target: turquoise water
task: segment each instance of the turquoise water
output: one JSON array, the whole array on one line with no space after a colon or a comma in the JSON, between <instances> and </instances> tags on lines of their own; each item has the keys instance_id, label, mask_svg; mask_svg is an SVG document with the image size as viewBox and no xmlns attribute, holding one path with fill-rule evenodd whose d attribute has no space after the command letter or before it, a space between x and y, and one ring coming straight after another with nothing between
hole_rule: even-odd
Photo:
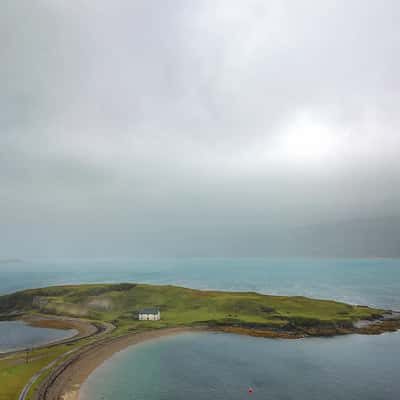
<instances>
[{"instance_id":1,"label":"turquoise water","mask_svg":"<svg viewBox=\"0 0 400 400\"><path fill-rule=\"evenodd\" d=\"M400 259L394 259L267 259L177 259L82 261L76 260L66 261L58 260L0 264L0 294L27 288L74 283L93 282L114 282L129 281L164 284L173 284L202 289L247 290L273 294L296 295L303 295L311 297L334 299L347 302L387 308L400 309Z\"/></svg>"},{"instance_id":2,"label":"turquoise water","mask_svg":"<svg viewBox=\"0 0 400 400\"><path fill-rule=\"evenodd\" d=\"M343 399L391 400L400 397L400 333L394 333L377 336L354 335L334 338L298 340L294 341L264 339L222 334L203 334L177 336L140 344L116 355L93 373L84 387L84 400L107 400L142 399L151 400L260 399L282 400ZM297 295L338 300L353 303L400 310L400 259L334 259L328 260L306 259L157 259L150 260L66 261L29 262L0 265L0 293L10 292L18 289L59 284L90 282L115 282L126 281L181 285L199 289L248 290L274 294ZM247 391L249 385L255 390L251 398Z\"/></svg>"},{"instance_id":3,"label":"turquoise water","mask_svg":"<svg viewBox=\"0 0 400 400\"><path fill-rule=\"evenodd\" d=\"M0 353L42 345L50 342L62 340L74 335L78 332L72 329L70 330L65 330L45 328L34 327L27 324L22 321L0 321Z\"/></svg>"},{"instance_id":4,"label":"turquoise water","mask_svg":"<svg viewBox=\"0 0 400 400\"><path fill-rule=\"evenodd\" d=\"M134 346L113 356L93 373L82 387L82 400L211 400L269 399L274 400L357 400L398 400L400 392L400 380L398 375L400 370L400 334L387 334L379 336L366 336L356 335L326 339L276 340L225 334L197 333L164 338ZM249 386L255 390L252 396L247 393Z\"/></svg>"}]
</instances>

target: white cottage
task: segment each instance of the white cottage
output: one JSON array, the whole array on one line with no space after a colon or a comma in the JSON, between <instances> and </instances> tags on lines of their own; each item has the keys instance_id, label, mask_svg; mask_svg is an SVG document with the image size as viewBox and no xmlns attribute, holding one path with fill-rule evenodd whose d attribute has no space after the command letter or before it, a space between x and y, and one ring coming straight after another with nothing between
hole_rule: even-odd
<instances>
[{"instance_id":1,"label":"white cottage","mask_svg":"<svg viewBox=\"0 0 400 400\"><path fill-rule=\"evenodd\" d=\"M156 309L144 309L140 311L139 312L139 320L151 320L155 321L156 320L160 320L160 310Z\"/></svg>"}]
</instances>

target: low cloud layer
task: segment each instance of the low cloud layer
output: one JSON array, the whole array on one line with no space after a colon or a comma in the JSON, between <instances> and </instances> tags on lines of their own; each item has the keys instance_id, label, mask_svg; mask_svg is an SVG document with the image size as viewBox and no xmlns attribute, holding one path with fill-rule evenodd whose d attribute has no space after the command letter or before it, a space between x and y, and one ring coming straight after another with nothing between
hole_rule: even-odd
<instances>
[{"instance_id":1,"label":"low cloud layer","mask_svg":"<svg viewBox=\"0 0 400 400\"><path fill-rule=\"evenodd\" d=\"M400 30L396 24L400 17L400 4L396 1L256 1L95 1L6 1L0 5L0 257L28 257L218 255L397 255L393 234L400 218L400 117L397 109L400 102ZM358 234L354 252L343 249ZM359 240L372 230L377 238ZM349 234L348 226L356 226L354 235Z\"/></svg>"}]
</instances>

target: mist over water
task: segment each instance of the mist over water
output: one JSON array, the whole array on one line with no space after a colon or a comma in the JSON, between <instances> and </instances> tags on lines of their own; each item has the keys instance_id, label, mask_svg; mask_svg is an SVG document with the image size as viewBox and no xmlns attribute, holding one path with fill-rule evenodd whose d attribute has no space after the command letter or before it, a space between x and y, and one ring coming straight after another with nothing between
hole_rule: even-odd
<instances>
[{"instance_id":1,"label":"mist over water","mask_svg":"<svg viewBox=\"0 0 400 400\"><path fill-rule=\"evenodd\" d=\"M179 0L157 3L141 0L77 0L71 1L23 0L0 2L1 51L0 82L0 258L65 257L284 256L357 257L400 256L400 156L399 82L400 58L399 28L400 4L397 0L374 1L356 0L270 0L203 0L197 3Z\"/></svg>"},{"instance_id":2,"label":"mist over water","mask_svg":"<svg viewBox=\"0 0 400 400\"><path fill-rule=\"evenodd\" d=\"M137 282L180 285L193 288L231 290L314 297L400 310L400 255L400 80L399 1L331 0L213 0L191 1L105 0L87 1L19 0L0 3L0 295L22 289L55 285L103 282ZM399 334L371 338L351 337L323 340L285 342L233 337L224 335L183 336L139 347L121 356L122 370L103 391L102 381L92 400L132 398L154 400L247 398L246 385L255 386L254 399L393 399L400 396L398 373ZM28 260L20 263L3 262L14 257ZM98 261L66 260L62 258L103 259ZM135 360L142 360L143 370Z\"/></svg>"}]
</instances>

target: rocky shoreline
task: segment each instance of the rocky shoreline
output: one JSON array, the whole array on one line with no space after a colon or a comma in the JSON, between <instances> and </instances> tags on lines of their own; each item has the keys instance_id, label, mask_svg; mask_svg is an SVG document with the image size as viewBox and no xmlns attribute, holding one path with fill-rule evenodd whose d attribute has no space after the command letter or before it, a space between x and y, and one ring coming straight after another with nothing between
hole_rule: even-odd
<instances>
[{"instance_id":1,"label":"rocky shoreline","mask_svg":"<svg viewBox=\"0 0 400 400\"><path fill-rule=\"evenodd\" d=\"M217 325L210 328L210 329L223 332L240 334L258 337L290 339L297 339L307 337L327 337L340 335L355 334L377 335L387 332L393 332L400 329L400 312L393 312L381 315L374 319L368 320L362 320L355 323L321 324L307 327L291 326L281 327L277 328L265 326L239 325Z\"/></svg>"}]
</instances>

